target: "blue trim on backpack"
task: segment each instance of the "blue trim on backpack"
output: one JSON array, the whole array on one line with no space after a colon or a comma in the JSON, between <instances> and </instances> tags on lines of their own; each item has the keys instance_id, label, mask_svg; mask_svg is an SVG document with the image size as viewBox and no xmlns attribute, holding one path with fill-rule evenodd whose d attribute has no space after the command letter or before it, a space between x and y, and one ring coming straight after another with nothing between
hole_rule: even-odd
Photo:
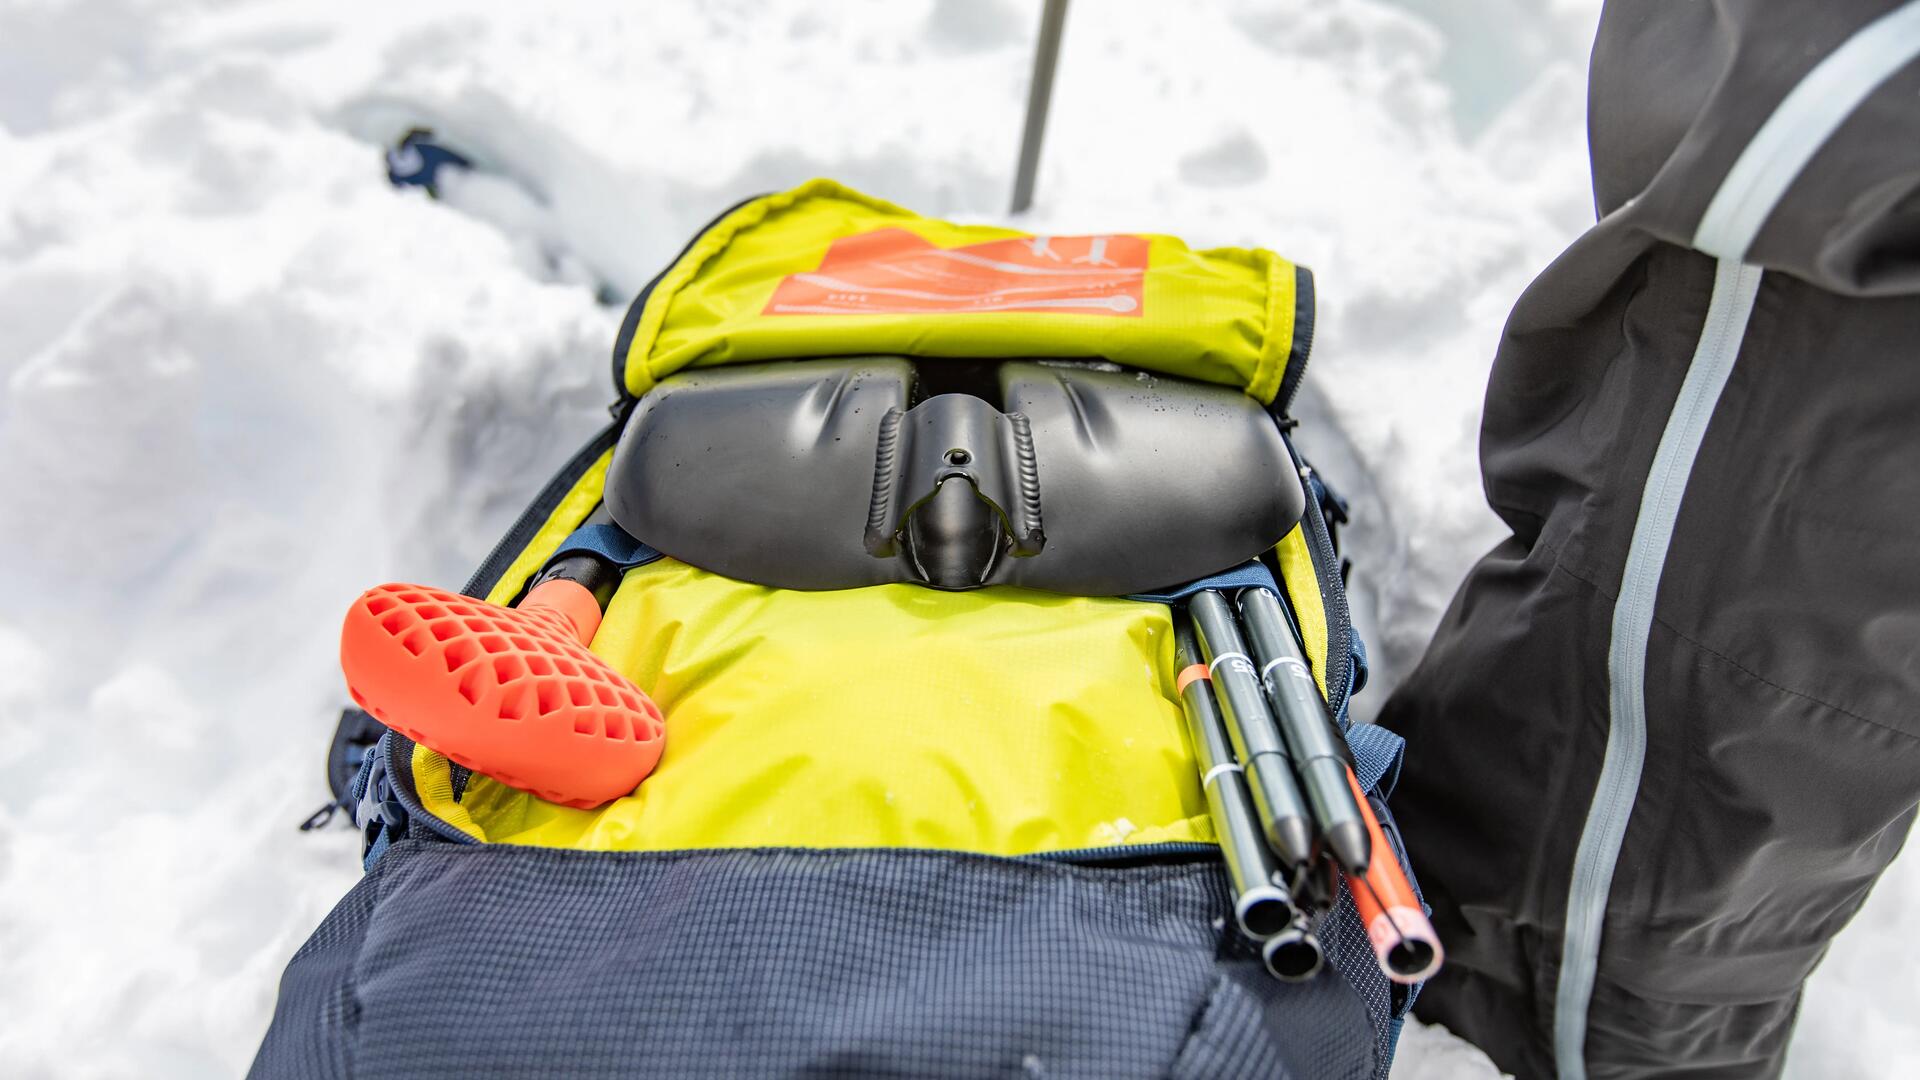
<instances>
[{"instance_id":1,"label":"blue trim on backpack","mask_svg":"<svg viewBox=\"0 0 1920 1080\"><path fill-rule=\"evenodd\" d=\"M397 797L386 768L388 744L393 736L389 731L367 753L350 787L349 795L353 801L355 822L362 831L363 870L369 872L393 841L405 835L410 816Z\"/></svg>"},{"instance_id":2,"label":"blue trim on backpack","mask_svg":"<svg viewBox=\"0 0 1920 1080\"><path fill-rule=\"evenodd\" d=\"M1253 587L1263 588L1279 596L1284 596L1273 575L1264 564L1256 560L1251 560L1237 567L1159 592L1132 594L1127 599L1171 604L1188 598L1198 592L1211 590L1226 592Z\"/></svg>"},{"instance_id":3,"label":"blue trim on backpack","mask_svg":"<svg viewBox=\"0 0 1920 1080\"><path fill-rule=\"evenodd\" d=\"M1364 642L1357 630L1353 629L1350 634L1352 648L1350 652L1353 663L1353 673L1350 679L1349 702L1353 695L1364 689L1367 684L1370 673L1368 655Z\"/></svg>"},{"instance_id":4,"label":"blue trim on backpack","mask_svg":"<svg viewBox=\"0 0 1920 1080\"><path fill-rule=\"evenodd\" d=\"M615 565L621 572L662 559L662 553L632 536L615 524L593 524L578 529L563 540L554 553L547 558L549 564L565 556L580 554L590 554Z\"/></svg>"},{"instance_id":5,"label":"blue trim on backpack","mask_svg":"<svg viewBox=\"0 0 1920 1080\"><path fill-rule=\"evenodd\" d=\"M1393 732L1372 723L1357 723L1348 726L1345 735L1353 756L1355 775L1363 789L1387 798L1397 781L1406 741Z\"/></svg>"}]
</instances>

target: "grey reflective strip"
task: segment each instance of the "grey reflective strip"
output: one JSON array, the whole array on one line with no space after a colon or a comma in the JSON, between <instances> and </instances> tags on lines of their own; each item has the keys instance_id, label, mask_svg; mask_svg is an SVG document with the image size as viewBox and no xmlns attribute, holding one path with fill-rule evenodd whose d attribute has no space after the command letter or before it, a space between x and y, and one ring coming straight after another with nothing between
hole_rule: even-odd
<instances>
[{"instance_id":1,"label":"grey reflective strip","mask_svg":"<svg viewBox=\"0 0 1920 1080\"><path fill-rule=\"evenodd\" d=\"M1866 25L1810 71L1782 101L1733 165L1701 220L1693 247L1720 258L1743 260L1753 240L1793 180L1844 119L1883 82L1920 53L1920 0L1914 0Z\"/></svg>"},{"instance_id":2,"label":"grey reflective strip","mask_svg":"<svg viewBox=\"0 0 1920 1080\"><path fill-rule=\"evenodd\" d=\"M1614 614L1609 650L1611 720L1602 769L1575 857L1555 1007L1555 1053L1562 1080L1583 1080L1586 1020L1595 978L1602 927L1613 874L1637 793L1644 760L1646 737L1644 670L1656 593L1682 498L1697 451L1740 348L1761 275L1759 268L1724 259L1719 262L1702 335L1655 455L1637 517Z\"/></svg>"},{"instance_id":3,"label":"grey reflective strip","mask_svg":"<svg viewBox=\"0 0 1920 1080\"><path fill-rule=\"evenodd\" d=\"M1783 101L1729 171L1696 232L1695 247L1720 257L1701 337L1656 452L1638 512L1613 617L1609 651L1610 728L1602 768L1576 853L1570 889L1554 1017L1556 1066L1562 1080L1585 1080L1584 1043L1610 887L1642 773L1646 745L1645 664L1658 587L1692 464L1739 350L1763 272L1740 261L1784 192L1819 148L1872 90L1920 52L1920 0L1912 2L1866 26L1814 68Z\"/></svg>"}]
</instances>

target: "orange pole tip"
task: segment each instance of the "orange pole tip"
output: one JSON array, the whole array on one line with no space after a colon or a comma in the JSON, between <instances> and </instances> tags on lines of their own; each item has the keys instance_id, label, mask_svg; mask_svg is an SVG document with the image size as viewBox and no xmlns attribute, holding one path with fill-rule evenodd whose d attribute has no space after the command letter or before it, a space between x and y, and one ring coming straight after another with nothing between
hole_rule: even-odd
<instances>
[{"instance_id":1,"label":"orange pole tip","mask_svg":"<svg viewBox=\"0 0 1920 1080\"><path fill-rule=\"evenodd\" d=\"M424 586L391 583L368 590L351 605L342 627L341 662L353 699L383 724L462 765L552 802L587 809L631 794L656 765L664 746L665 724L655 702L585 646L601 621L597 603L583 585L551 580L532 591L520 608L506 608Z\"/></svg>"},{"instance_id":2,"label":"orange pole tip","mask_svg":"<svg viewBox=\"0 0 1920 1080\"><path fill-rule=\"evenodd\" d=\"M1407 984L1421 982L1440 970L1445 954L1436 934L1381 827L1369 801L1350 767L1347 776L1370 836L1371 857L1366 873L1362 877L1347 876L1348 886L1380 969L1392 981Z\"/></svg>"}]
</instances>

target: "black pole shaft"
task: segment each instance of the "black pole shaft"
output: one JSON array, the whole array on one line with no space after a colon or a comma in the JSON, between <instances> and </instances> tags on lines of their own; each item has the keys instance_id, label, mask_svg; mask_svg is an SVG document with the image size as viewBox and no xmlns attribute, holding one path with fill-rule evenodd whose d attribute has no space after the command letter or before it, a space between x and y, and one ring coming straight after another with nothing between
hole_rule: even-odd
<instances>
[{"instance_id":1,"label":"black pole shaft","mask_svg":"<svg viewBox=\"0 0 1920 1080\"><path fill-rule=\"evenodd\" d=\"M1244 771L1258 817L1269 845L1286 872L1312 860L1313 822L1293 775L1290 753L1278 729L1228 602L1217 591L1203 590L1189 598L1188 609L1204 661L1212 672L1211 682L1230 741Z\"/></svg>"},{"instance_id":2,"label":"black pole shaft","mask_svg":"<svg viewBox=\"0 0 1920 1080\"><path fill-rule=\"evenodd\" d=\"M1209 676L1188 677L1190 667L1205 671L1199 647L1186 618L1175 617L1176 668L1185 684L1180 693L1203 790L1235 901L1235 920L1247 937L1263 941L1286 930L1296 919L1291 893L1280 884L1279 869L1265 842L1241 768L1234 762L1232 746L1211 690Z\"/></svg>"},{"instance_id":3,"label":"black pole shaft","mask_svg":"<svg viewBox=\"0 0 1920 1080\"><path fill-rule=\"evenodd\" d=\"M1284 600L1262 588L1250 588L1239 593L1240 614L1270 708L1292 757L1292 763L1315 823L1342 868L1353 874L1364 874L1370 861L1370 837L1348 779L1347 743L1333 722L1312 674L1309 662L1294 637Z\"/></svg>"},{"instance_id":4,"label":"black pole shaft","mask_svg":"<svg viewBox=\"0 0 1920 1080\"><path fill-rule=\"evenodd\" d=\"M1029 89L1029 96L1012 200L1012 213L1022 213L1031 206L1038 162L1052 91L1068 0L1045 0Z\"/></svg>"}]
</instances>

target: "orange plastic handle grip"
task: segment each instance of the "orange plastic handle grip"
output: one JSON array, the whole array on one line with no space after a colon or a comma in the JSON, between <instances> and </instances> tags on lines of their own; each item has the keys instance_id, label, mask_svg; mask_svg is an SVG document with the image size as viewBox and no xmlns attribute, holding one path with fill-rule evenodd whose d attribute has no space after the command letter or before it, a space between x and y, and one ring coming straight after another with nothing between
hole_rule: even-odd
<instances>
[{"instance_id":1,"label":"orange plastic handle grip","mask_svg":"<svg viewBox=\"0 0 1920 1080\"><path fill-rule=\"evenodd\" d=\"M341 662L353 699L383 724L469 768L553 802L587 809L632 793L656 765L664 746L665 726L659 708L650 698L586 647L601 619L598 604L582 585L557 579L540 585L516 608L506 608L424 586L391 583L367 591L350 607L342 627Z\"/></svg>"}]
</instances>

